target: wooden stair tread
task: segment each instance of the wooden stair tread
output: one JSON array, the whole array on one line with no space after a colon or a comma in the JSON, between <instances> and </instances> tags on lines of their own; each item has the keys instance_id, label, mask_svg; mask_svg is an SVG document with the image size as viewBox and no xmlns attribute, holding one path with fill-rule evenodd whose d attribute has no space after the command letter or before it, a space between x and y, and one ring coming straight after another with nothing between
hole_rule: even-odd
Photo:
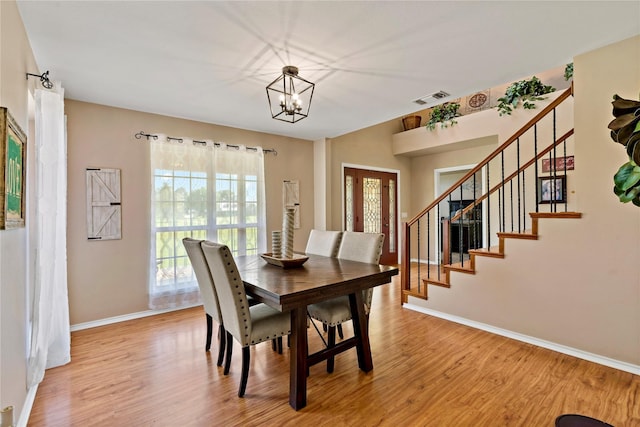
<instances>
[{"instance_id":1,"label":"wooden stair tread","mask_svg":"<svg viewBox=\"0 0 640 427\"><path fill-rule=\"evenodd\" d=\"M522 239L535 240L539 239L537 234L533 234L529 232L520 232L522 233L514 232L498 232L497 234L499 238L509 238Z\"/></svg>"},{"instance_id":2,"label":"wooden stair tread","mask_svg":"<svg viewBox=\"0 0 640 427\"><path fill-rule=\"evenodd\" d=\"M483 249L473 249L469 250L469 254L472 255L490 257L500 258L504 258L505 257L504 253L500 252L498 247L491 247L493 248Z\"/></svg>"},{"instance_id":3,"label":"wooden stair tread","mask_svg":"<svg viewBox=\"0 0 640 427\"><path fill-rule=\"evenodd\" d=\"M422 280L425 285L433 285L448 288L450 288L450 284L446 281L439 280L431 278L426 278Z\"/></svg>"},{"instance_id":4,"label":"wooden stair tread","mask_svg":"<svg viewBox=\"0 0 640 427\"><path fill-rule=\"evenodd\" d=\"M475 274L475 269L471 261L469 260L470 261L465 261L464 266L463 266L461 262L455 263L448 265L444 265L443 268L447 271L454 271L472 274Z\"/></svg>"},{"instance_id":5,"label":"wooden stair tread","mask_svg":"<svg viewBox=\"0 0 640 427\"><path fill-rule=\"evenodd\" d=\"M581 212L534 212L530 213L530 218L549 218L568 219L572 219L581 218L582 214Z\"/></svg>"},{"instance_id":6,"label":"wooden stair tread","mask_svg":"<svg viewBox=\"0 0 640 427\"><path fill-rule=\"evenodd\" d=\"M497 258L504 258L504 240L508 238L531 240L538 240L538 220L543 218L548 219L578 219L582 217L582 213L578 212L530 212L530 216L532 220L532 229L525 230L521 232L500 232L496 233L499 239L499 245L488 248L470 249L468 252L471 258L462 266L461 262L445 265L441 265L442 271L440 276L440 280L430 277L421 279L423 284L419 292L413 289L409 290L402 290L402 296L403 302L407 302L407 297L412 296L418 298L427 299L428 285L433 285L447 288L451 288L449 274L452 271L460 272L470 274L475 274L475 256L481 256Z\"/></svg>"},{"instance_id":7,"label":"wooden stair tread","mask_svg":"<svg viewBox=\"0 0 640 427\"><path fill-rule=\"evenodd\" d=\"M404 301L406 302L408 298L408 296L410 296L426 300L428 299L427 292L427 287L428 286L424 285L419 293L417 290L403 290L402 293Z\"/></svg>"}]
</instances>

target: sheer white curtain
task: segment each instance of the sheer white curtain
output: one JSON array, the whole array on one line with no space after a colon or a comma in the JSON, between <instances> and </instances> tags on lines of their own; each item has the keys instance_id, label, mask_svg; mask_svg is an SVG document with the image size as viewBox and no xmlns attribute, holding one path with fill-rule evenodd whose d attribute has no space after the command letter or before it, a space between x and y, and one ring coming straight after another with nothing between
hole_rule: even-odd
<instances>
[{"instance_id":1,"label":"sheer white curtain","mask_svg":"<svg viewBox=\"0 0 640 427\"><path fill-rule=\"evenodd\" d=\"M57 83L53 90L36 90L35 142L36 166L36 223L29 225L36 234L35 282L33 316L33 327L28 368L28 386L37 385L43 378L45 369L62 365L70 362L70 330L67 285L66 230L67 177L66 144L66 125L64 113L64 89Z\"/></svg>"},{"instance_id":2,"label":"sheer white curtain","mask_svg":"<svg viewBox=\"0 0 640 427\"><path fill-rule=\"evenodd\" d=\"M206 239L226 244L238 255L262 253L266 248L266 214L264 188L264 154L261 148L252 149L222 146L216 147L212 140L203 145L185 137L178 141L160 134L157 139L150 140L151 198L151 217L149 271L149 307L153 309L175 308L198 304L200 300L197 282L182 243L183 237Z\"/></svg>"}]
</instances>

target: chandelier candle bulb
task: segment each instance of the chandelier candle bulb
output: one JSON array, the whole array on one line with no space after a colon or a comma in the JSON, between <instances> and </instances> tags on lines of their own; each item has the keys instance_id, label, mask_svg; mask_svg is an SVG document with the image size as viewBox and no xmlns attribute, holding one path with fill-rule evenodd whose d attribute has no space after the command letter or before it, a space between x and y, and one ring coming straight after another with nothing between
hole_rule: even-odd
<instances>
[{"instance_id":1,"label":"chandelier candle bulb","mask_svg":"<svg viewBox=\"0 0 640 427\"><path fill-rule=\"evenodd\" d=\"M272 252L271 256L275 258L281 258L282 252L281 254L282 242L282 231L278 230L279 231L272 231Z\"/></svg>"}]
</instances>

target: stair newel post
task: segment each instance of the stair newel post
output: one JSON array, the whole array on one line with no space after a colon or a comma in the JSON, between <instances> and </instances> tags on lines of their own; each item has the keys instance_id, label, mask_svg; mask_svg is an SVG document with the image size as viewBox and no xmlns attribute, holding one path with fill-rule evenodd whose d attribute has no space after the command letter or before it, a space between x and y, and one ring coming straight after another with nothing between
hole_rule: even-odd
<instances>
[{"instance_id":1,"label":"stair newel post","mask_svg":"<svg viewBox=\"0 0 640 427\"><path fill-rule=\"evenodd\" d=\"M410 225L405 221L403 230L404 238L404 245L401 274L401 283L402 289L408 291L411 289L410 280ZM401 303L408 302L407 298L403 292L401 292Z\"/></svg>"}]
</instances>

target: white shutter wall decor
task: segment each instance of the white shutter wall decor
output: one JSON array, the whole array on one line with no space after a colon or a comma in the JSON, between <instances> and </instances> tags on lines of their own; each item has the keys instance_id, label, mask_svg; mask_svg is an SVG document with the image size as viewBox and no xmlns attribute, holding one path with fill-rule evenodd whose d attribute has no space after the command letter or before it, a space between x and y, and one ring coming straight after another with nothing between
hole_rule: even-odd
<instances>
[{"instance_id":1,"label":"white shutter wall decor","mask_svg":"<svg viewBox=\"0 0 640 427\"><path fill-rule=\"evenodd\" d=\"M104 240L121 239L121 202L120 179L120 169L86 168L86 175L87 197L87 228L89 240Z\"/></svg>"}]
</instances>

